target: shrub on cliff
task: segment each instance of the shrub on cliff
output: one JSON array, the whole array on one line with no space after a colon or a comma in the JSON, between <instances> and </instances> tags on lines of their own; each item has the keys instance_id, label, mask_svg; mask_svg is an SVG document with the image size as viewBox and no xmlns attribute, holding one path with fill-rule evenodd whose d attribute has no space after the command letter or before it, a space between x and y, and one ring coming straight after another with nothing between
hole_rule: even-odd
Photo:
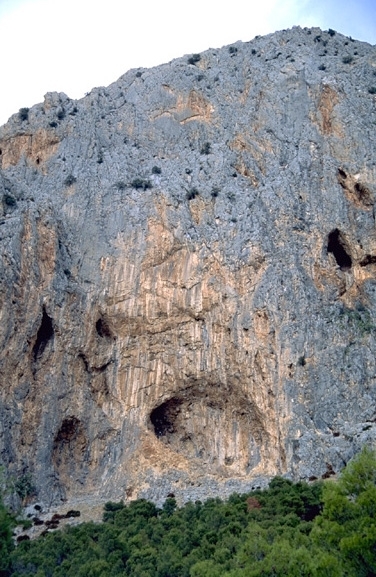
<instances>
[{"instance_id":1,"label":"shrub on cliff","mask_svg":"<svg viewBox=\"0 0 376 577\"><path fill-rule=\"evenodd\" d=\"M131 187L137 189L141 189L145 191L145 190L153 188L152 187L151 181L140 178L135 178L131 183Z\"/></svg>"},{"instance_id":2,"label":"shrub on cliff","mask_svg":"<svg viewBox=\"0 0 376 577\"><path fill-rule=\"evenodd\" d=\"M209 155L211 152L211 144L208 142L206 142L201 149L200 152L203 155Z\"/></svg>"},{"instance_id":3,"label":"shrub on cliff","mask_svg":"<svg viewBox=\"0 0 376 577\"><path fill-rule=\"evenodd\" d=\"M198 196L199 196L199 193L197 189L195 188L191 188L193 189L188 190L186 194L186 197L188 201L192 200Z\"/></svg>"},{"instance_id":4,"label":"shrub on cliff","mask_svg":"<svg viewBox=\"0 0 376 577\"><path fill-rule=\"evenodd\" d=\"M201 60L201 58L200 54L194 54L188 58L188 63L194 65Z\"/></svg>"},{"instance_id":5,"label":"shrub on cliff","mask_svg":"<svg viewBox=\"0 0 376 577\"><path fill-rule=\"evenodd\" d=\"M15 491L22 501L23 501L28 497L35 494L35 487L32 480L32 476L28 473L19 476L15 483L14 488L15 486Z\"/></svg>"},{"instance_id":6,"label":"shrub on cliff","mask_svg":"<svg viewBox=\"0 0 376 577\"><path fill-rule=\"evenodd\" d=\"M17 204L16 200L13 196L8 193L6 193L3 197L3 203L8 207L14 208Z\"/></svg>"},{"instance_id":7,"label":"shrub on cliff","mask_svg":"<svg viewBox=\"0 0 376 577\"><path fill-rule=\"evenodd\" d=\"M21 122L26 121L28 120L29 112L29 108L25 107L20 109L18 115Z\"/></svg>"},{"instance_id":8,"label":"shrub on cliff","mask_svg":"<svg viewBox=\"0 0 376 577\"><path fill-rule=\"evenodd\" d=\"M69 187L73 185L76 181L77 180L75 176L71 174L69 175L68 175L64 182L65 186Z\"/></svg>"}]
</instances>

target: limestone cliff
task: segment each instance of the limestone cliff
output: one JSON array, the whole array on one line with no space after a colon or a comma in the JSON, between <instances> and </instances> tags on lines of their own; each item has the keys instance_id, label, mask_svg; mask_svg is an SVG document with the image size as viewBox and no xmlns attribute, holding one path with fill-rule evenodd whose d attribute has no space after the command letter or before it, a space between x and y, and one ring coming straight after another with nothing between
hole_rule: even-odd
<instances>
[{"instance_id":1,"label":"limestone cliff","mask_svg":"<svg viewBox=\"0 0 376 577\"><path fill-rule=\"evenodd\" d=\"M374 205L376 190L376 48L330 31L294 28L251 41L181 58L156 68L131 70L108 88L97 88L77 102L57 93L47 94L43 103L14 115L0 130L1 354L0 459L12 476L32 475L39 500L49 503L88 497L93 500L146 497L162 502L170 492L180 500L249 489L278 473L305 479L340 469L364 441L376 438L376 238Z\"/></svg>"}]
</instances>

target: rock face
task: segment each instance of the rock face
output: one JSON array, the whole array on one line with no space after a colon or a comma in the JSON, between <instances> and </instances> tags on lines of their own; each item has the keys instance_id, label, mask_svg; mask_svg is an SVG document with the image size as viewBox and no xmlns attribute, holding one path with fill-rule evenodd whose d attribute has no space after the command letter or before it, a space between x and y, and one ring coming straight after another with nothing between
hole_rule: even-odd
<instances>
[{"instance_id":1,"label":"rock face","mask_svg":"<svg viewBox=\"0 0 376 577\"><path fill-rule=\"evenodd\" d=\"M246 490L280 473L301 480L338 470L363 443L376 438L376 237L374 204L376 191L376 48L330 31L294 28L251 41L179 59L153 69L131 70L108 88L96 88L79 102L57 93L47 94L44 102L13 116L0 130L1 351L0 458L10 474L20 479L31 474L39 500L50 503L88 498L94 500L147 497L161 503L170 492L181 500Z\"/></svg>"}]
</instances>

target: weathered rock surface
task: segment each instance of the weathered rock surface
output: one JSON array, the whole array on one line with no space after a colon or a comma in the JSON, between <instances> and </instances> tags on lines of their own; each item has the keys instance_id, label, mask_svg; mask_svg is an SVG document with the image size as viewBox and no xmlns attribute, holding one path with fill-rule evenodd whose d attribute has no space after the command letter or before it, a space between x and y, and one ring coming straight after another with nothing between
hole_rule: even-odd
<instances>
[{"instance_id":1,"label":"weathered rock surface","mask_svg":"<svg viewBox=\"0 0 376 577\"><path fill-rule=\"evenodd\" d=\"M32 475L41 503L144 497L161 502L172 492L180 500L249 489L278 473L305 479L341 468L363 442L376 438L376 238L374 205L376 190L376 48L331 32L296 28L191 57L185 57L150 70L131 70L108 88L96 88L79 102L57 93L47 94L44 103L15 115L0 129L1 357L0 459L12 476Z\"/></svg>"}]
</instances>

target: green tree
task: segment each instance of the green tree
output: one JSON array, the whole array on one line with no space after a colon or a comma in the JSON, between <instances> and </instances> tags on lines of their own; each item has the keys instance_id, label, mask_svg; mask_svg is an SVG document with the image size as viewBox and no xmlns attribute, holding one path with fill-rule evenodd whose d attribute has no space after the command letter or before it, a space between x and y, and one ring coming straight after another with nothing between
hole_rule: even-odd
<instances>
[{"instance_id":1,"label":"green tree","mask_svg":"<svg viewBox=\"0 0 376 577\"><path fill-rule=\"evenodd\" d=\"M9 572L10 566L10 554L14 547L13 543L12 534L12 528L14 524L13 518L8 511L4 505L0 494L0 577L5 577L11 573Z\"/></svg>"},{"instance_id":2,"label":"green tree","mask_svg":"<svg viewBox=\"0 0 376 577\"><path fill-rule=\"evenodd\" d=\"M374 488L376 484L376 452L367 446L365 446L357 457L351 460L341 474L341 475L338 485L347 495L353 496L357 496L366 491L370 488Z\"/></svg>"},{"instance_id":3,"label":"green tree","mask_svg":"<svg viewBox=\"0 0 376 577\"><path fill-rule=\"evenodd\" d=\"M368 447L364 447L360 454L353 459L344 470L337 482L327 482L324 487L323 494L324 505L322 514L315 519L315 525L312 535L314 542L322 548L330 555L335 557L342 566L342 575L361 577L370 577L376 574L376 453Z\"/></svg>"}]
</instances>

